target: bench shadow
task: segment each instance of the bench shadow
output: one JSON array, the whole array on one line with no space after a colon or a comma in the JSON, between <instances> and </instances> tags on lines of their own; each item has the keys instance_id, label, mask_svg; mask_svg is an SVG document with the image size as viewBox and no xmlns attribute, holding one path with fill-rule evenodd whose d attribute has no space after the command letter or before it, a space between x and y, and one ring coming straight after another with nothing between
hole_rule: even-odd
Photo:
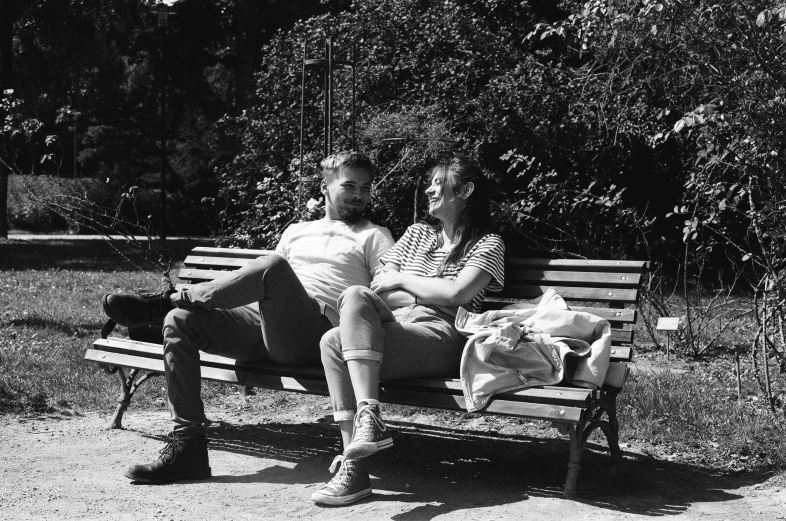
<instances>
[{"instance_id":1,"label":"bench shadow","mask_svg":"<svg viewBox=\"0 0 786 521\"><path fill-rule=\"evenodd\" d=\"M369 461L372 485L378 493L365 501L392 501L418 504L411 510L391 517L396 520L429 519L455 511L517 503L530 497L561 499L567 468L567 440L462 430L391 421L387 423L394 429L395 448L377 453ZM611 478L608 473L610 460L604 446L590 442L582 462L577 502L605 510L649 516L667 516L683 514L693 503L722 502L742 497L730 491L765 481L766 476L712 476L701 468L688 464L657 460L637 454L626 453L627 474ZM318 486L331 478L328 468L334 457L341 452L338 430L325 422L305 424L266 423L246 426L224 426L209 429L210 449L281 461L281 465L272 465L251 474L216 476L213 481L227 483L268 483Z\"/></svg>"}]
</instances>

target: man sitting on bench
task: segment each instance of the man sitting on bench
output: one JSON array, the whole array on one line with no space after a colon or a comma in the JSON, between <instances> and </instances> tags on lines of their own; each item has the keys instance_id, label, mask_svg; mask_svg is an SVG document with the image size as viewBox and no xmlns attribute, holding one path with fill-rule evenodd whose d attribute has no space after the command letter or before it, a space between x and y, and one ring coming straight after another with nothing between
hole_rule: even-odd
<instances>
[{"instance_id":1,"label":"man sitting on bench","mask_svg":"<svg viewBox=\"0 0 786 521\"><path fill-rule=\"evenodd\" d=\"M289 365L321 365L319 342L323 333L338 325L337 298L347 288L354 285L368 286L381 267L380 259L393 243L390 231L361 217L369 201L374 167L367 155L356 152L338 152L322 161L321 191L324 195L326 214L322 220L293 224L285 230L275 251L259 257L240 269L212 281L158 294L120 293L104 295L102 302L106 314L118 323L128 326L140 326L163 322L165 375L168 389L168 405L174 429L159 459L151 463L131 466L124 475L139 483L163 483L181 479L203 479L211 477L205 428L209 424L200 395L201 383L199 350L241 361L266 362Z\"/></svg>"}]
</instances>

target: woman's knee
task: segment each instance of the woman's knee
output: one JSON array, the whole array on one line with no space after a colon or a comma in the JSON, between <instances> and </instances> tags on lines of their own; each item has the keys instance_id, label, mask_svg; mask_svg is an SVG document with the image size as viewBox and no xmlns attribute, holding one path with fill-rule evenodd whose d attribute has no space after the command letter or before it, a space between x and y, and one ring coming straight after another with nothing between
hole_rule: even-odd
<instances>
[{"instance_id":1,"label":"woman's knee","mask_svg":"<svg viewBox=\"0 0 786 521\"><path fill-rule=\"evenodd\" d=\"M370 302L375 294L370 288L364 286L356 285L355 286L351 286L344 290L339 297L338 302L339 311L340 310L345 307L362 305L364 303Z\"/></svg>"},{"instance_id":2,"label":"woman's knee","mask_svg":"<svg viewBox=\"0 0 786 521\"><path fill-rule=\"evenodd\" d=\"M332 356L336 353L340 353L342 349L341 344L340 331L338 327L336 327L323 334L320 341L320 350L322 354L322 358L324 359L326 355Z\"/></svg>"}]
</instances>

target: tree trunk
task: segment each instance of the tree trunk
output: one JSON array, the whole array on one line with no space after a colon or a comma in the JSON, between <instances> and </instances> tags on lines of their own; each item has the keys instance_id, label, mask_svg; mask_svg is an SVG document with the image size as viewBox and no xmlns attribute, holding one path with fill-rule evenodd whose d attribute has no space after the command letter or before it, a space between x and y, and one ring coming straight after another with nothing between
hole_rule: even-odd
<instances>
[{"instance_id":1,"label":"tree trunk","mask_svg":"<svg viewBox=\"0 0 786 521\"><path fill-rule=\"evenodd\" d=\"M13 23L11 2L7 0L0 1L0 88L4 91L12 88L12 79ZM9 171L4 165L0 164L0 238L7 238L9 226L8 215L8 185Z\"/></svg>"},{"instance_id":2,"label":"tree trunk","mask_svg":"<svg viewBox=\"0 0 786 521\"><path fill-rule=\"evenodd\" d=\"M254 79L253 75L260 59L259 38L254 35L260 29L252 25L257 17L251 9L255 9L250 0L234 0L235 9L233 22L235 35L236 68L235 73L235 100L234 109L235 115L239 115L242 111L250 108L254 86ZM255 10L260 10L257 5Z\"/></svg>"}]
</instances>

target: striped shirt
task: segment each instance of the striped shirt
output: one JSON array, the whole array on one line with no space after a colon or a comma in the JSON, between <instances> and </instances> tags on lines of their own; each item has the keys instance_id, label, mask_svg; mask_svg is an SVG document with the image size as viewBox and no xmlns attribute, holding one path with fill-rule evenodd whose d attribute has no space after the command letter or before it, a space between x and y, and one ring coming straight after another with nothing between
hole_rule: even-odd
<instances>
[{"instance_id":1,"label":"striped shirt","mask_svg":"<svg viewBox=\"0 0 786 521\"><path fill-rule=\"evenodd\" d=\"M426 277L438 277L437 272L448 251L436 249L438 233L434 228L426 224L419 223L409 227L404 234L387 253L380 258L381 262L397 264L400 268L400 272ZM504 257L505 247L502 238L495 234L487 234L477 241L469 251L457 263L446 266L442 274L443 278L455 280L465 266L474 266L492 275L490 282L472 299L467 307L473 312L480 312L482 300L488 291L494 292L503 290L504 280Z\"/></svg>"}]
</instances>

